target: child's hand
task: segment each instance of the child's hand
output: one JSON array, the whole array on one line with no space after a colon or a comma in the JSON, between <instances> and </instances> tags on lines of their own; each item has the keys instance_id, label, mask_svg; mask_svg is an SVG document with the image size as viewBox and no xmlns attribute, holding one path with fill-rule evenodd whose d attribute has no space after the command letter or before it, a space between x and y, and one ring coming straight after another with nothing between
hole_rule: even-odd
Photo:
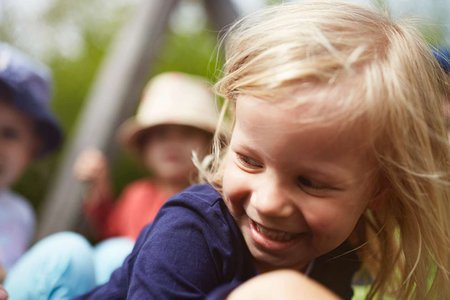
<instances>
[{"instance_id":1,"label":"child's hand","mask_svg":"<svg viewBox=\"0 0 450 300\"><path fill-rule=\"evenodd\" d=\"M95 148L90 148L90 149L83 151L78 157L74 165L74 175L79 181L95 184L103 181L107 176L108 171L108 167L106 159L103 153L99 150Z\"/></svg>"},{"instance_id":2,"label":"child's hand","mask_svg":"<svg viewBox=\"0 0 450 300\"><path fill-rule=\"evenodd\" d=\"M8 298L8 294L2 285L0 285L0 300L7 300Z\"/></svg>"},{"instance_id":3,"label":"child's hand","mask_svg":"<svg viewBox=\"0 0 450 300\"><path fill-rule=\"evenodd\" d=\"M109 177L109 171L106 158L102 152L95 148L90 148L90 149L83 151L78 157L74 165L74 176L81 181L89 184L89 190L85 201L92 204L107 199L111 196L111 185Z\"/></svg>"},{"instance_id":4,"label":"child's hand","mask_svg":"<svg viewBox=\"0 0 450 300\"><path fill-rule=\"evenodd\" d=\"M290 270L281 270L267 273L257 276L244 283L237 288L228 296L227 300L239 300L280 299L307 299L330 300L338 300L339 298L323 286L298 272Z\"/></svg>"}]
</instances>

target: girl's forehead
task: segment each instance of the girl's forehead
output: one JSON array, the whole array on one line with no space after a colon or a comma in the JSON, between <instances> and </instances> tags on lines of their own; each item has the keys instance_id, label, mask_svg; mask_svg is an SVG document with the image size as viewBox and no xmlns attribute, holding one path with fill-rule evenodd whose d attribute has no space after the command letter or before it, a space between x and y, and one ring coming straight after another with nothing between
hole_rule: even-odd
<instances>
[{"instance_id":1,"label":"girl's forehead","mask_svg":"<svg viewBox=\"0 0 450 300\"><path fill-rule=\"evenodd\" d=\"M294 109L300 106L304 108L307 107L311 110L316 109L325 110L329 109L334 110L353 104L363 103L367 87L366 87L363 79L356 72L350 73L344 74L332 81L323 81L311 79L297 79L299 81L279 83L279 87L267 89L261 88L252 90L248 93L239 94L236 99L237 102L239 99L258 100L269 102L279 107L283 107L286 109Z\"/></svg>"},{"instance_id":2,"label":"girl's forehead","mask_svg":"<svg viewBox=\"0 0 450 300\"><path fill-rule=\"evenodd\" d=\"M305 135L312 135L317 137L326 136L324 143L333 143L337 142L352 145L358 145L358 148L367 146L370 140L367 136L368 130L363 121L359 120L353 122L337 113L334 105L325 105L321 104L316 107L313 102L307 102L297 105L292 105L291 100L287 99L276 101L267 100L243 95L238 97L236 104L236 125L241 130L245 131L247 136L251 137L271 132L276 132L280 135L300 134Z\"/></svg>"},{"instance_id":3,"label":"girl's forehead","mask_svg":"<svg viewBox=\"0 0 450 300\"><path fill-rule=\"evenodd\" d=\"M321 84L312 85L290 88L281 90L276 96L264 97L242 94L237 96L236 101L236 118L240 118L240 106L244 103L247 109L258 110L254 115L258 115L255 121L261 123L270 118L279 118L280 122L285 120L296 123L302 127L332 125L341 128L349 126L352 121L359 119L368 111L368 107L364 107L363 101L362 89L348 87L346 83L333 86L329 86ZM244 115L243 119L249 117Z\"/></svg>"}]
</instances>

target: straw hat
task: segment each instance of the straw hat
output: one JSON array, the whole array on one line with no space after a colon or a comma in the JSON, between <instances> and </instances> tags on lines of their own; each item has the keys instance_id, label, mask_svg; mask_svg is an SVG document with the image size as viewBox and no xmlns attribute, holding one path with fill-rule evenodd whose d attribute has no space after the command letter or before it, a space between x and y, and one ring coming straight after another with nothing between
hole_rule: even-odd
<instances>
[{"instance_id":1,"label":"straw hat","mask_svg":"<svg viewBox=\"0 0 450 300\"><path fill-rule=\"evenodd\" d=\"M207 81L201 77L175 72L169 72L156 75L146 86L142 98L135 116L127 120L119 129L119 140L127 147L131 150L139 152L140 148L139 142L141 137L144 132L153 127L160 125L166 125L170 124L191 126L213 134L216 128L219 116L215 103L213 94Z\"/></svg>"}]
</instances>

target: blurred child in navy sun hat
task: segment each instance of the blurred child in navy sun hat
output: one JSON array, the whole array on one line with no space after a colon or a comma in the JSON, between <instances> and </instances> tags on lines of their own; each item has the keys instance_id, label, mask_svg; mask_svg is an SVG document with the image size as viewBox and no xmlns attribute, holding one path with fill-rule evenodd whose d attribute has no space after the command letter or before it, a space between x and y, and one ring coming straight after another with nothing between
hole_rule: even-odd
<instances>
[{"instance_id":1,"label":"blurred child in navy sun hat","mask_svg":"<svg viewBox=\"0 0 450 300\"><path fill-rule=\"evenodd\" d=\"M447 48L441 47L436 49L435 50L434 48L433 53L440 65L446 73L449 73L450 71L450 50Z\"/></svg>"},{"instance_id":2,"label":"blurred child in navy sun hat","mask_svg":"<svg viewBox=\"0 0 450 300\"><path fill-rule=\"evenodd\" d=\"M62 141L62 133L59 125L50 108L50 104L52 88L52 84L50 72L47 67L40 63L31 59L25 54L9 45L4 43L0 43L0 83L10 92L10 98L6 99L14 106L32 119L35 125L35 130L41 141L41 147L37 154L40 156L45 155L57 149L60 145Z\"/></svg>"},{"instance_id":3,"label":"blurred child in navy sun hat","mask_svg":"<svg viewBox=\"0 0 450 300\"><path fill-rule=\"evenodd\" d=\"M446 72L448 85L450 86L450 48L441 47L439 48L435 49L434 48L433 53L435 57L439 63L442 69ZM447 134L449 142L450 142L450 100L448 96L447 98L443 105L444 114L447 128Z\"/></svg>"},{"instance_id":4,"label":"blurred child in navy sun hat","mask_svg":"<svg viewBox=\"0 0 450 300\"><path fill-rule=\"evenodd\" d=\"M43 65L30 59L27 55L7 44L0 42L0 282L8 271L29 246L34 234L36 219L33 209L27 199L11 190L11 186L19 179L30 163L56 150L62 142L62 132L58 123L50 109L51 89L52 85L49 70Z\"/></svg>"}]
</instances>

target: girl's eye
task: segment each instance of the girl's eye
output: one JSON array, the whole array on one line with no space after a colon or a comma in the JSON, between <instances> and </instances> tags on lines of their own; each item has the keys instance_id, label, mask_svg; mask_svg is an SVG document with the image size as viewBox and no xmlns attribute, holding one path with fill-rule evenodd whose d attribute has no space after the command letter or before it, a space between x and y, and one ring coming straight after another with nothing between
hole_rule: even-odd
<instances>
[{"instance_id":1,"label":"girl's eye","mask_svg":"<svg viewBox=\"0 0 450 300\"><path fill-rule=\"evenodd\" d=\"M248 168L255 169L262 168L263 166L262 164L255 160L245 155L237 154L237 157L240 163L246 167Z\"/></svg>"},{"instance_id":2,"label":"girl's eye","mask_svg":"<svg viewBox=\"0 0 450 300\"><path fill-rule=\"evenodd\" d=\"M309 189L318 190L326 190L330 189L330 187L324 184L317 182L314 181L308 178L301 176L299 177L298 177L297 181L300 187Z\"/></svg>"}]
</instances>

